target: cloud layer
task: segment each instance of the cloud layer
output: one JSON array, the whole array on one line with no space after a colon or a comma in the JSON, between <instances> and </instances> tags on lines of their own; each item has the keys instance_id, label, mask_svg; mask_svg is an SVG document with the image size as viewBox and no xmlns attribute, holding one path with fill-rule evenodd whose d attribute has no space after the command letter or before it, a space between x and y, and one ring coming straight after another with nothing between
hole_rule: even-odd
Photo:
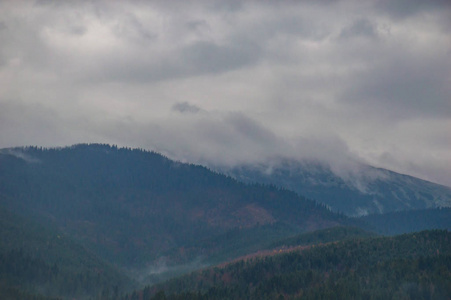
<instances>
[{"instance_id":1,"label":"cloud layer","mask_svg":"<svg viewBox=\"0 0 451 300\"><path fill-rule=\"evenodd\" d=\"M451 6L448 1L211 1L49 1L0 1L0 147L26 145L59 146L82 142L104 142L156 150L180 160L208 164L231 164L266 161L281 156L298 159L311 158L324 160L337 165L358 161L416 176L451 186Z\"/></svg>"}]
</instances>

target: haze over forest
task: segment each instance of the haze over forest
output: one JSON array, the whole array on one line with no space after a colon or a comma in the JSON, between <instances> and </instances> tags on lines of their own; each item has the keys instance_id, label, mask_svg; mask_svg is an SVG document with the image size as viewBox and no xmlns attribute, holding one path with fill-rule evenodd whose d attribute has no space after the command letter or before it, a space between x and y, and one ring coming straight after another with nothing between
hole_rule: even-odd
<instances>
[{"instance_id":1,"label":"haze over forest","mask_svg":"<svg viewBox=\"0 0 451 300\"><path fill-rule=\"evenodd\" d=\"M0 1L0 148L35 145L48 147L97 142L157 151L177 160L213 166L233 166L244 163L270 162L281 157L295 159L318 159L330 163L333 169L345 173L354 170L356 162L389 169L446 185L451 186L451 20L451 3L445 0L421 1L199 1L39 1Z\"/></svg>"}]
</instances>

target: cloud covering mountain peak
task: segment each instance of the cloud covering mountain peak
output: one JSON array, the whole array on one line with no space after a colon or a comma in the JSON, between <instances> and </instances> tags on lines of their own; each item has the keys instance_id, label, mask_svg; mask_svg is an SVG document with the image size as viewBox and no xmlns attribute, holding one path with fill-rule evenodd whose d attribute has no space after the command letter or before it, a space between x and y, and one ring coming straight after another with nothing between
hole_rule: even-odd
<instances>
[{"instance_id":1,"label":"cloud covering mountain peak","mask_svg":"<svg viewBox=\"0 0 451 300\"><path fill-rule=\"evenodd\" d=\"M324 159L332 162L361 161L451 186L451 140L448 128L451 128L451 93L449 81L451 70L450 6L448 1L341 1L245 1L151 1L78 1L74 2L46 1L0 2L0 108L0 147L27 145L60 146L83 142L103 142L155 150L171 154L173 158L201 163L234 164L244 161L264 161L276 156Z\"/></svg>"}]
</instances>

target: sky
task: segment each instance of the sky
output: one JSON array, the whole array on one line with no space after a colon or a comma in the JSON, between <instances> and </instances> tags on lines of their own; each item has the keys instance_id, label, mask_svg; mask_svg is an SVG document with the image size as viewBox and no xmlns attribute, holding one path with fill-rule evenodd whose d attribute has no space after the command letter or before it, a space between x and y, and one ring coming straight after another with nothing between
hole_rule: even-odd
<instances>
[{"instance_id":1,"label":"sky","mask_svg":"<svg viewBox=\"0 0 451 300\"><path fill-rule=\"evenodd\" d=\"M12 1L0 0L0 148L33 145L48 147L99 142L158 151L177 160L208 165L229 166L245 163L264 163L280 157L299 160L314 159L345 168L355 162L368 164L451 186L451 2L447 0L363 1L359 0L297 1L193 1L106 1Z\"/></svg>"}]
</instances>

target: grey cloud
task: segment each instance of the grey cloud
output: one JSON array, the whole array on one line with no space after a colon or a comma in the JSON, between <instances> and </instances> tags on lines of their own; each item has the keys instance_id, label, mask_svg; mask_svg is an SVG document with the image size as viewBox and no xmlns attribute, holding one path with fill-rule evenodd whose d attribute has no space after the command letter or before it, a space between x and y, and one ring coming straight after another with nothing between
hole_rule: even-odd
<instances>
[{"instance_id":1,"label":"grey cloud","mask_svg":"<svg viewBox=\"0 0 451 300\"><path fill-rule=\"evenodd\" d=\"M5 100L0 98L0 148L4 148L20 146L28 146L32 145L53 147L65 146L78 143L89 142L109 142L105 136L98 135L101 131L102 125L111 122L108 118L94 114L90 112L78 112L78 114L69 115L65 110L57 107L53 107L36 102L28 103L16 99L12 100Z\"/></svg>"},{"instance_id":2,"label":"grey cloud","mask_svg":"<svg viewBox=\"0 0 451 300\"><path fill-rule=\"evenodd\" d=\"M95 70L88 77L80 78L80 80L94 82L110 81L131 82L150 82L212 74L212 75L242 68L256 63L259 58L259 50L251 45L242 44L238 46L219 46L211 42L197 42L179 49L171 50L169 55L165 54L157 61L145 57L136 59L133 57L117 57L113 56L104 58L104 61L96 64Z\"/></svg>"},{"instance_id":3,"label":"grey cloud","mask_svg":"<svg viewBox=\"0 0 451 300\"><path fill-rule=\"evenodd\" d=\"M242 43L237 45L219 46L214 43L201 41L203 42L197 42L183 49L181 53L182 60L189 64L189 68L193 70L195 75L198 72L214 73L222 72L239 68L255 63L259 57L259 50L251 44L246 44Z\"/></svg>"},{"instance_id":4,"label":"grey cloud","mask_svg":"<svg viewBox=\"0 0 451 300\"><path fill-rule=\"evenodd\" d=\"M190 30L196 30L194 31L205 29L209 29L208 23L204 20L191 20L187 22L186 25Z\"/></svg>"},{"instance_id":5,"label":"grey cloud","mask_svg":"<svg viewBox=\"0 0 451 300\"><path fill-rule=\"evenodd\" d=\"M112 30L118 38L124 38L130 42L136 43L141 45L145 45L150 42L157 38L157 34L145 26L135 15L131 14L127 14L121 22L117 22L113 27Z\"/></svg>"},{"instance_id":6,"label":"grey cloud","mask_svg":"<svg viewBox=\"0 0 451 300\"><path fill-rule=\"evenodd\" d=\"M255 121L241 113L234 112L236 113L230 113L226 116L225 121L240 135L246 138L264 146L270 145L275 146L279 140L274 133L267 129L262 126Z\"/></svg>"},{"instance_id":7,"label":"grey cloud","mask_svg":"<svg viewBox=\"0 0 451 300\"><path fill-rule=\"evenodd\" d=\"M86 33L86 28L82 26L79 26L76 25L72 26L69 30L70 33L76 35L82 35Z\"/></svg>"},{"instance_id":8,"label":"grey cloud","mask_svg":"<svg viewBox=\"0 0 451 300\"><path fill-rule=\"evenodd\" d=\"M428 1L416 0L399 0L395 1L385 0L380 1L375 1L375 7L381 11L395 18L405 18L416 15L420 13L438 11L445 9L446 10L451 10L451 2L448 0L432 0Z\"/></svg>"},{"instance_id":9,"label":"grey cloud","mask_svg":"<svg viewBox=\"0 0 451 300\"><path fill-rule=\"evenodd\" d=\"M185 102L178 102L172 106L172 111L174 111L182 113L197 113L201 111L201 110L198 106L190 104L191 103Z\"/></svg>"},{"instance_id":10,"label":"grey cloud","mask_svg":"<svg viewBox=\"0 0 451 300\"><path fill-rule=\"evenodd\" d=\"M213 166L238 164L246 162L256 162L266 160L270 157L290 155L291 151L287 151L288 142L275 136L273 132L248 116L237 112L209 112L204 110L202 114L190 112L189 117L183 117L178 114L174 114L158 123L152 122L146 122L142 123L133 121L127 122L116 120L106 120L101 126L96 128L96 132L104 132L99 135L109 136L109 142L120 145L126 141L128 145L159 151L172 158L183 161ZM179 109L192 108L187 102L174 105Z\"/></svg>"},{"instance_id":11,"label":"grey cloud","mask_svg":"<svg viewBox=\"0 0 451 300\"><path fill-rule=\"evenodd\" d=\"M203 111L203 114L195 114L189 119L171 119L159 124L136 125L150 137L144 147L157 148L170 157L184 161L194 162L211 166L231 166L244 163L276 162L284 159L305 160L319 160L330 165L337 174L349 176L354 171L361 160L350 152L345 142L337 136L319 136L299 137L293 140L276 135L272 130L246 114L239 112L232 112L224 113Z\"/></svg>"},{"instance_id":12,"label":"grey cloud","mask_svg":"<svg viewBox=\"0 0 451 300\"><path fill-rule=\"evenodd\" d=\"M303 6L296 2L289 2L285 5L277 5L272 2L263 6L267 11L263 19L259 22L248 21L236 30L235 35L243 40L253 41L263 45L273 39L284 37L288 39L294 39L301 38L304 40L321 41L327 38L331 33L330 29L324 24L317 25L316 15L304 11ZM251 16L254 9L259 14L259 6L255 7L255 3L251 2L254 6L250 5L248 9ZM316 9L322 9L320 7Z\"/></svg>"},{"instance_id":13,"label":"grey cloud","mask_svg":"<svg viewBox=\"0 0 451 300\"><path fill-rule=\"evenodd\" d=\"M237 0L232 0L228 1L207 1L206 5L212 10L217 11L236 12L242 9L243 7L243 1Z\"/></svg>"},{"instance_id":14,"label":"grey cloud","mask_svg":"<svg viewBox=\"0 0 451 300\"><path fill-rule=\"evenodd\" d=\"M69 5L70 3L64 1L52 0L35 0L34 3L35 5L40 6L56 6L65 5Z\"/></svg>"},{"instance_id":15,"label":"grey cloud","mask_svg":"<svg viewBox=\"0 0 451 300\"><path fill-rule=\"evenodd\" d=\"M146 148L163 152L174 158L192 162L231 164L263 161L280 157L327 160L339 170L353 165L353 161L370 162L376 166L390 167L399 172L420 175L450 184L451 173L443 167L451 158L443 127L449 125L451 112L449 80L451 76L449 6L443 1L394 1L358 2L351 0L325 1L46 1L41 0L27 10L11 1L0 2L0 65L0 142L2 147L32 144L46 146L72 144L79 142L107 142L125 146Z\"/></svg>"},{"instance_id":16,"label":"grey cloud","mask_svg":"<svg viewBox=\"0 0 451 300\"><path fill-rule=\"evenodd\" d=\"M415 58L406 58L394 57L386 62L369 70L360 73L342 96L342 100L359 109L369 109L368 113L372 112L381 116L387 116L392 119L409 118L422 116L429 117L434 116L451 117L451 103L449 100L451 96L451 91L448 84L449 79L451 75L451 67L450 63L433 58L427 61L414 61ZM424 59L423 57L418 57L419 60Z\"/></svg>"},{"instance_id":17,"label":"grey cloud","mask_svg":"<svg viewBox=\"0 0 451 300\"><path fill-rule=\"evenodd\" d=\"M356 37L365 37L372 38L377 37L377 32L375 28L375 25L367 19L359 19L354 21L351 25L345 28L343 28L338 38L345 39Z\"/></svg>"},{"instance_id":18,"label":"grey cloud","mask_svg":"<svg viewBox=\"0 0 451 300\"><path fill-rule=\"evenodd\" d=\"M0 102L0 133L0 141L3 141L1 147L23 146L32 145L39 145L45 143L54 144L55 139L64 140L63 135L59 127L61 123L54 111L38 103L30 104L21 103L17 101L4 101Z\"/></svg>"},{"instance_id":19,"label":"grey cloud","mask_svg":"<svg viewBox=\"0 0 451 300\"><path fill-rule=\"evenodd\" d=\"M284 12L283 17L276 15L267 17L269 18L264 21L264 23L250 24L251 28L243 29L243 31L239 34L248 39L253 40L265 41L278 36L278 35L299 36L305 39L309 39L318 41L327 37L330 33L324 28L313 26L312 21L306 17L302 16L299 16L296 9L291 12Z\"/></svg>"},{"instance_id":20,"label":"grey cloud","mask_svg":"<svg viewBox=\"0 0 451 300\"><path fill-rule=\"evenodd\" d=\"M64 2L66 1L49 0L36 0L34 3L35 6L58 6L67 4L69 4Z\"/></svg>"}]
</instances>

